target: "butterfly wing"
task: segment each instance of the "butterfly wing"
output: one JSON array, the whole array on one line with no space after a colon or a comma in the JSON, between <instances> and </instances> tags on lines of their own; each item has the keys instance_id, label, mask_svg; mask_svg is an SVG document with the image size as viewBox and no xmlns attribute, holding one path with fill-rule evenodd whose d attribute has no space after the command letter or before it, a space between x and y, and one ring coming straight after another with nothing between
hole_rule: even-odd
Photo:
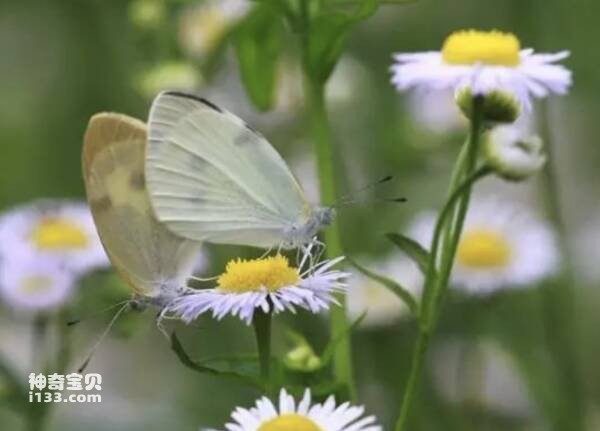
<instances>
[{"instance_id":1,"label":"butterfly wing","mask_svg":"<svg viewBox=\"0 0 600 431\"><path fill-rule=\"evenodd\" d=\"M155 296L183 285L187 276L191 274L193 262L200 245L178 237L157 221L154 216L145 185L144 160L147 136L145 123L122 114L100 113L91 118L85 135L82 159L84 180L87 196L99 235L107 253L120 274L139 295Z\"/></svg>"},{"instance_id":2,"label":"butterfly wing","mask_svg":"<svg viewBox=\"0 0 600 431\"><path fill-rule=\"evenodd\" d=\"M151 201L158 219L180 236L200 241L267 247L282 244L284 232L292 224L305 222L312 212L298 183L281 157L265 138L249 127L239 118L196 96L175 92L163 92L154 100L149 117L149 138L146 159L146 173Z\"/></svg>"}]
</instances>

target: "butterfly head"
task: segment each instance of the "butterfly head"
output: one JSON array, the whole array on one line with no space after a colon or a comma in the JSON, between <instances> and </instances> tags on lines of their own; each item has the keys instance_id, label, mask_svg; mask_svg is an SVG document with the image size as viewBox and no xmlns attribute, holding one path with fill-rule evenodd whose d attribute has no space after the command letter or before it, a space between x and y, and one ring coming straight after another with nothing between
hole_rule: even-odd
<instances>
[{"instance_id":1,"label":"butterfly head","mask_svg":"<svg viewBox=\"0 0 600 431\"><path fill-rule=\"evenodd\" d=\"M291 226L284 233L285 240L283 244L283 247L288 249L301 247L312 242L314 238L322 228L329 226L333 221L336 214L336 209L329 207L314 207L306 221L301 224L295 224Z\"/></svg>"}]
</instances>

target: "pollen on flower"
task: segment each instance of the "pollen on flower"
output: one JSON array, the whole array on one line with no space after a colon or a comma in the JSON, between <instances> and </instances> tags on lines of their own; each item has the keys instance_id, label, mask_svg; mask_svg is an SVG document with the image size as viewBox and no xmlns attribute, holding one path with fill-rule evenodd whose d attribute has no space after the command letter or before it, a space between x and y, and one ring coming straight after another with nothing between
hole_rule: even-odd
<instances>
[{"instance_id":1,"label":"pollen on flower","mask_svg":"<svg viewBox=\"0 0 600 431\"><path fill-rule=\"evenodd\" d=\"M259 427L257 431L322 431L320 427L307 417L296 414L283 414L285 415L278 416L266 422Z\"/></svg>"},{"instance_id":2,"label":"pollen on flower","mask_svg":"<svg viewBox=\"0 0 600 431\"><path fill-rule=\"evenodd\" d=\"M520 41L516 36L510 33L505 33L497 31L491 31L487 32L472 30L464 30L453 33L445 40L442 51L443 61L448 64L469 65L480 63L489 65L508 66L513 67L520 64Z\"/></svg>"},{"instance_id":3,"label":"pollen on flower","mask_svg":"<svg viewBox=\"0 0 600 431\"><path fill-rule=\"evenodd\" d=\"M240 293L259 290L265 288L270 291L275 291L283 287L297 283L301 280L298 269L289 265L288 259L280 255L266 258L247 260L239 259L231 261L227 264L225 272L217 279L218 286L220 290L234 293Z\"/></svg>"},{"instance_id":4,"label":"pollen on flower","mask_svg":"<svg viewBox=\"0 0 600 431\"><path fill-rule=\"evenodd\" d=\"M505 266L510 262L511 256L511 248L506 239L500 234L491 230L481 229L473 229L464 233L458 246L457 255L457 262L464 266L481 269L498 268Z\"/></svg>"},{"instance_id":5,"label":"pollen on flower","mask_svg":"<svg viewBox=\"0 0 600 431\"><path fill-rule=\"evenodd\" d=\"M85 231L78 226L67 220L56 218L47 218L40 221L33 230L31 235L31 239L35 245L42 250L58 250L83 249L88 246L89 241Z\"/></svg>"}]
</instances>

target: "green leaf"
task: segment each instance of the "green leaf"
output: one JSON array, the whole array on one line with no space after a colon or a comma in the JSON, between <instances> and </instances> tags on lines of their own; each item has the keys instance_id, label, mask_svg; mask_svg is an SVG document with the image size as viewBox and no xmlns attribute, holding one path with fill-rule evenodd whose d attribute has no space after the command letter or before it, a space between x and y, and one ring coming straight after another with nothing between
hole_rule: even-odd
<instances>
[{"instance_id":1,"label":"green leaf","mask_svg":"<svg viewBox=\"0 0 600 431\"><path fill-rule=\"evenodd\" d=\"M376 273L359 264L350 258L346 258L350 264L354 266L359 271L366 276L387 288L398 297L402 300L414 315L418 315L418 303L409 291L397 282L391 279Z\"/></svg>"},{"instance_id":2,"label":"green leaf","mask_svg":"<svg viewBox=\"0 0 600 431\"><path fill-rule=\"evenodd\" d=\"M429 252L413 239L403 235L395 233L389 233L385 236L416 263L423 274L427 273L428 264L430 257Z\"/></svg>"},{"instance_id":3,"label":"green leaf","mask_svg":"<svg viewBox=\"0 0 600 431\"><path fill-rule=\"evenodd\" d=\"M171 338L171 347L183 365L195 371L200 373L232 378L242 383L262 388L260 381L256 376L244 374L231 370L221 370L207 365L208 362L215 362L215 359L201 363L193 361L185 351L175 333L172 333ZM239 369L239 360L234 362L231 358L227 358L227 364L228 368ZM244 365L247 366L248 361L244 361ZM223 358L219 362L224 363Z\"/></svg>"},{"instance_id":4,"label":"green leaf","mask_svg":"<svg viewBox=\"0 0 600 431\"><path fill-rule=\"evenodd\" d=\"M275 89L278 61L283 38L283 23L279 11L268 3L259 3L239 25L234 34L234 40L236 51L240 66L241 78L250 99L258 109L265 111L270 109L273 105L275 97Z\"/></svg>"},{"instance_id":5,"label":"green leaf","mask_svg":"<svg viewBox=\"0 0 600 431\"><path fill-rule=\"evenodd\" d=\"M378 6L377 0L362 0L357 5L356 9L353 13L331 12L326 12L317 16L311 21L307 34L307 56L305 60L305 68L311 77L321 83L325 83L331 74L342 53L351 30L357 23L373 14Z\"/></svg>"}]
</instances>

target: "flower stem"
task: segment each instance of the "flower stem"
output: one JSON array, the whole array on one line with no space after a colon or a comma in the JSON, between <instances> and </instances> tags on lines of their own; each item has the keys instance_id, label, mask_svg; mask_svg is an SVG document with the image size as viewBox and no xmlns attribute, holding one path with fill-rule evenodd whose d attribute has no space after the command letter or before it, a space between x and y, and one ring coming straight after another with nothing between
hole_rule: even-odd
<instances>
[{"instance_id":1,"label":"flower stem","mask_svg":"<svg viewBox=\"0 0 600 431\"><path fill-rule=\"evenodd\" d=\"M456 251L463 227L469 203L472 186L475 181L489 173L489 169L485 168L475 171L483 122L482 113L483 97L474 97L471 124L470 135L458 158L452 175L448 199L444 208L439 214L432 243L423 296L423 306L420 318L419 332L413 354L411 366L395 430L403 431L406 427L420 377L425 361L430 339L433 333L444 295L447 289ZM439 260L439 270L435 269ZM438 248L441 240L442 247Z\"/></svg>"},{"instance_id":2,"label":"flower stem","mask_svg":"<svg viewBox=\"0 0 600 431\"><path fill-rule=\"evenodd\" d=\"M270 379L271 337L271 312L264 312L261 308L255 312L252 322L254 329L257 345L260 367L261 378L268 392L271 390Z\"/></svg>"},{"instance_id":3,"label":"flower stem","mask_svg":"<svg viewBox=\"0 0 600 431\"><path fill-rule=\"evenodd\" d=\"M562 271L554 282L543 287L542 294L546 336L557 368L563 391L568 394L567 401L563 407L566 411L562 414L558 428L568 425L573 431L582 430L584 426L581 419L584 415L584 411L581 378L578 374L577 347L574 337L570 335L577 332L575 328L574 297L573 263L568 249L566 228L562 212L555 162L549 119L548 106L543 104L540 115L541 131L545 144L547 160L543 170L542 183L544 191L547 212L558 233L559 246L563 255L563 262Z\"/></svg>"},{"instance_id":4,"label":"flower stem","mask_svg":"<svg viewBox=\"0 0 600 431\"><path fill-rule=\"evenodd\" d=\"M315 153L316 153L321 203L333 203L336 198L336 187L333 163L334 157L331 139L331 134L324 99L324 84L319 83L307 76L305 80L305 93L308 104L308 111ZM352 370L350 335L346 334L336 346L333 363L335 375L338 381L344 384L349 392L350 398L354 398L355 392ZM344 333L346 327L345 298L341 295L336 296L341 306L332 308L330 316L332 336ZM326 254L330 257L336 257L343 253L337 224L335 221L325 232Z\"/></svg>"}]
</instances>

